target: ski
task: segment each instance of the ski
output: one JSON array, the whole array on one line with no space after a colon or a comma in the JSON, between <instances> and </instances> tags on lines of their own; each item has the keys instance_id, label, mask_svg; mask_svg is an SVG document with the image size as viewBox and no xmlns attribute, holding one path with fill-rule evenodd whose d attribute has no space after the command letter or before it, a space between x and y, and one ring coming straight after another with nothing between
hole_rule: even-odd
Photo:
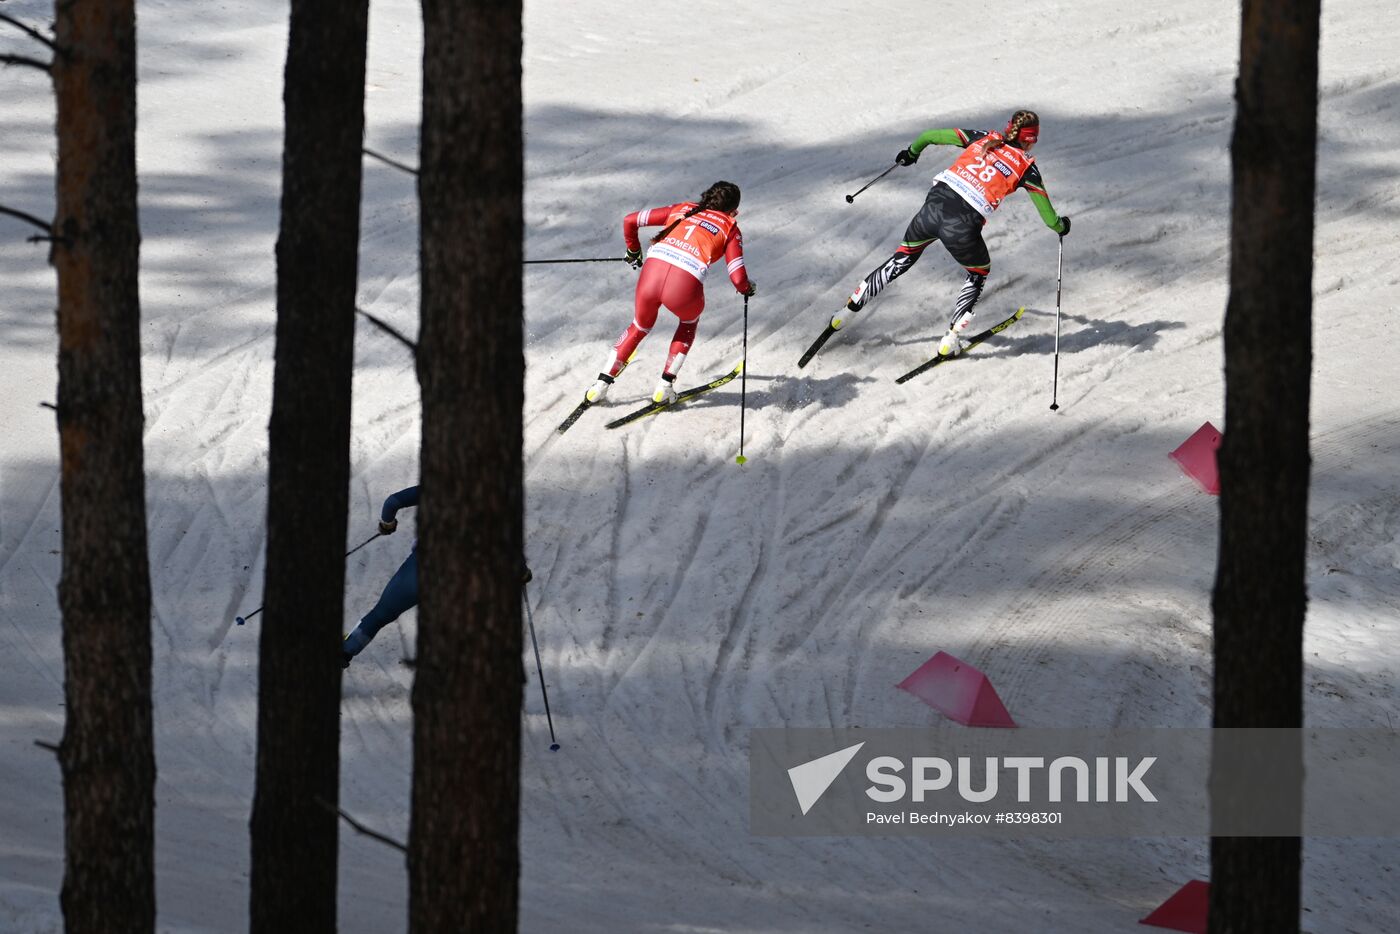
<instances>
[{"instance_id":1,"label":"ski","mask_svg":"<svg viewBox=\"0 0 1400 934\"><path fill-rule=\"evenodd\" d=\"M673 403L660 403L652 402L641 408L619 418L607 424L607 428L617 428L643 418L669 409L685 401L718 388L732 381L742 373L745 363L741 360L731 371L704 384L680 392Z\"/></svg>"},{"instance_id":2,"label":"ski","mask_svg":"<svg viewBox=\"0 0 1400 934\"><path fill-rule=\"evenodd\" d=\"M587 409L591 408L593 403L585 399L574 409L558 427L556 430L558 434L563 434L577 421Z\"/></svg>"},{"instance_id":3,"label":"ski","mask_svg":"<svg viewBox=\"0 0 1400 934\"><path fill-rule=\"evenodd\" d=\"M1019 319L1026 312L1023 306L1006 319L990 328L976 334L971 338L963 349L964 353L996 334L1004 330ZM896 383L903 383L924 372L949 360L956 359L956 356L936 356L897 378Z\"/></svg>"},{"instance_id":4,"label":"ski","mask_svg":"<svg viewBox=\"0 0 1400 934\"><path fill-rule=\"evenodd\" d=\"M803 368L818 352L837 330L829 324L823 331L803 354L799 360L798 367Z\"/></svg>"}]
</instances>

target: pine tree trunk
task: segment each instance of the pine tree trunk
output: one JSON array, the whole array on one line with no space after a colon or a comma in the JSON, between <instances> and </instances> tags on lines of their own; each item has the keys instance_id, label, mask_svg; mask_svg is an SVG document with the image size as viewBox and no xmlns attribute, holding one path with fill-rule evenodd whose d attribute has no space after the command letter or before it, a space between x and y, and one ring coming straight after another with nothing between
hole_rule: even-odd
<instances>
[{"instance_id":1,"label":"pine tree trunk","mask_svg":"<svg viewBox=\"0 0 1400 934\"><path fill-rule=\"evenodd\" d=\"M367 2L334 3L323 0L293 0L284 93L286 119L281 217L277 249L277 319L273 406L270 425L267 566L259 655L259 693L256 789L251 821L251 931L320 934L336 930L337 818L326 806L338 804L340 669L347 524L349 438L361 187Z\"/></svg>"},{"instance_id":2,"label":"pine tree trunk","mask_svg":"<svg viewBox=\"0 0 1400 934\"><path fill-rule=\"evenodd\" d=\"M66 860L61 902L68 934L154 931L155 919L154 848L154 755L151 684L150 590L144 497L138 279L139 241L135 153L136 113L136 38L132 0L56 2L56 38L62 53L55 55L53 74L57 97L58 183L53 261L58 273L59 389L63 555L59 599L63 620L66 721L59 754L64 786Z\"/></svg>"},{"instance_id":3,"label":"pine tree trunk","mask_svg":"<svg viewBox=\"0 0 1400 934\"><path fill-rule=\"evenodd\" d=\"M1215 621L1214 727L1301 728L1303 721L1303 626L1306 606L1305 565L1310 458L1308 449L1319 0L1245 1L1244 6L1236 125L1232 147L1233 189L1230 294L1225 323L1226 429L1218 458L1221 476L1219 558L1213 605ZM1301 839L1297 836L1265 838L1218 837L1213 840L1209 930L1214 934L1298 931L1300 919ZM1213 798L1212 807L1218 814L1250 806L1248 801ZM1214 769L1229 763L1228 751L1217 745ZM1301 784L1290 790L1301 809Z\"/></svg>"},{"instance_id":4,"label":"pine tree trunk","mask_svg":"<svg viewBox=\"0 0 1400 934\"><path fill-rule=\"evenodd\" d=\"M414 706L414 767L409 851L410 929L414 934L513 931L518 926L520 723L523 681L520 561L523 535L522 415L523 393L522 246L521 6L519 2L424 0L424 95L420 175L422 318L419 370L423 407L420 531L421 593Z\"/></svg>"}]
</instances>

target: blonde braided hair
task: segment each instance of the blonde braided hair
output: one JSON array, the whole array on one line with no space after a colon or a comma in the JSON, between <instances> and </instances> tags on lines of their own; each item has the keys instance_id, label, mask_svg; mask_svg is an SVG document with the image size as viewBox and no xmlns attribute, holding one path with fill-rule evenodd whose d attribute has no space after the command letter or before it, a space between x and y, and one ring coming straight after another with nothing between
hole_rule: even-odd
<instances>
[{"instance_id":1,"label":"blonde braided hair","mask_svg":"<svg viewBox=\"0 0 1400 934\"><path fill-rule=\"evenodd\" d=\"M1039 126L1039 117L1034 111L1026 110L1018 110L1012 115L1002 139L988 142L983 152L988 152L1008 144L1023 149L1017 138L1021 130L1026 127Z\"/></svg>"}]
</instances>

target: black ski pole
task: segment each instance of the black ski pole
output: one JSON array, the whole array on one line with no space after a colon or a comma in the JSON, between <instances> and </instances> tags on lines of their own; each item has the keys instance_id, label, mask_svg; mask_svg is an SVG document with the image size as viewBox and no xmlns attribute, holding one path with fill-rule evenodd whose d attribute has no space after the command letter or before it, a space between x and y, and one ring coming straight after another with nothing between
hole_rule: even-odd
<instances>
[{"instance_id":1,"label":"black ski pole","mask_svg":"<svg viewBox=\"0 0 1400 934\"><path fill-rule=\"evenodd\" d=\"M735 462L741 465L748 459L743 455L746 402L747 348L748 305L749 297L746 293L744 297L743 336L743 354L742 358L743 368L741 372L741 415L739 453Z\"/></svg>"},{"instance_id":2,"label":"black ski pole","mask_svg":"<svg viewBox=\"0 0 1400 934\"><path fill-rule=\"evenodd\" d=\"M264 607L261 606L244 616L237 616L235 620L237 625L245 625L248 620L261 613ZM345 554L347 558L384 534L380 532L375 532L377 533Z\"/></svg>"},{"instance_id":3,"label":"black ski pole","mask_svg":"<svg viewBox=\"0 0 1400 934\"><path fill-rule=\"evenodd\" d=\"M385 533L377 532L374 535L367 539L359 545L347 552L345 556L347 558L373 541Z\"/></svg>"},{"instance_id":4,"label":"black ski pole","mask_svg":"<svg viewBox=\"0 0 1400 934\"><path fill-rule=\"evenodd\" d=\"M895 168L900 164L896 162L865 185L853 194L848 194L844 197L847 203L853 203L854 198L891 172Z\"/></svg>"},{"instance_id":5,"label":"black ski pole","mask_svg":"<svg viewBox=\"0 0 1400 934\"><path fill-rule=\"evenodd\" d=\"M1059 257L1057 263L1057 289L1056 312L1056 327L1054 357L1054 370L1052 390L1052 403L1050 408L1053 412L1059 408L1057 401L1059 345L1060 337L1061 313L1062 272L1063 260L1063 234L1059 239Z\"/></svg>"},{"instance_id":6,"label":"black ski pole","mask_svg":"<svg viewBox=\"0 0 1400 934\"><path fill-rule=\"evenodd\" d=\"M522 598L525 605L530 634L537 666L537 671L551 739L550 751L558 751L560 746L556 739L552 721L545 682L543 674L533 620L528 598L528 593L522 583Z\"/></svg>"},{"instance_id":7,"label":"black ski pole","mask_svg":"<svg viewBox=\"0 0 1400 934\"><path fill-rule=\"evenodd\" d=\"M627 261L625 257L601 257L597 258L569 258L526 260L523 261L524 264L549 264L572 263L607 262Z\"/></svg>"}]
</instances>

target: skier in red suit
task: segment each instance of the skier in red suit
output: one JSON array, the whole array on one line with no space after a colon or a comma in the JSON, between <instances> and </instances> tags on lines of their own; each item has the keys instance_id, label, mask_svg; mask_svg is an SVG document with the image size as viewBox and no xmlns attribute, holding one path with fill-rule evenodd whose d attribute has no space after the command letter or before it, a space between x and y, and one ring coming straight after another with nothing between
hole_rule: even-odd
<instances>
[{"instance_id":1,"label":"skier in red suit","mask_svg":"<svg viewBox=\"0 0 1400 934\"><path fill-rule=\"evenodd\" d=\"M742 237L736 221L740 199L739 187L723 180L709 187L696 202L685 202L633 212L622 221L627 261L641 271L635 292L633 320L617 340L596 382L585 392L586 402L599 403L635 354L640 343L654 327L660 307L665 305L679 320L659 383L651 398L658 403L671 403L676 397L674 382L693 342L704 305L703 281L709 266L723 257L731 283L742 296L754 295L755 287L745 271ZM661 225L665 226L652 240L644 262L638 228Z\"/></svg>"}]
</instances>

